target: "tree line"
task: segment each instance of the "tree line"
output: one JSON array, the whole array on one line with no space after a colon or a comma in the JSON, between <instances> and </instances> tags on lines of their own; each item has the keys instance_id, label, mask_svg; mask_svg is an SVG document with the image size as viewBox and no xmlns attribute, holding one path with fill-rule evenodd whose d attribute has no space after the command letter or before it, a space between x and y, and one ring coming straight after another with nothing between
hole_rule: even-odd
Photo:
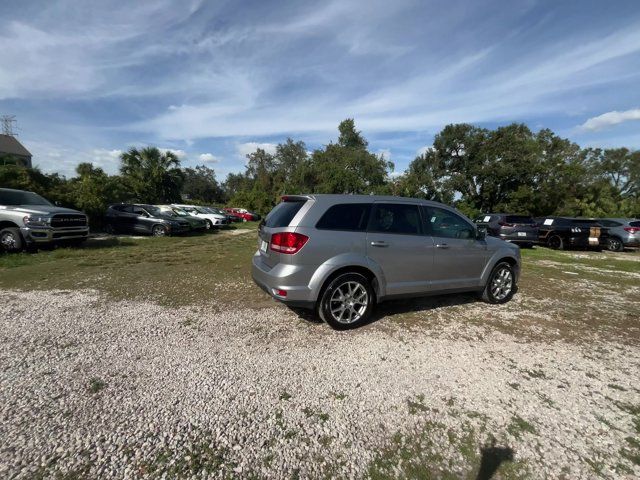
<instances>
[{"instance_id":1,"label":"tree line","mask_svg":"<svg viewBox=\"0 0 640 480\"><path fill-rule=\"evenodd\" d=\"M622 148L610 149L584 148L545 129L533 133L525 124L513 124L490 130L467 124L448 125L436 135L432 146L416 157L402 174L394 175L394 165L382 155L369 152L367 141L351 119L345 119L338 127L338 140L309 153L304 142L289 139L277 146L273 154L260 149L248 155L244 173L229 174L224 182L218 183L214 170L203 165L193 168L182 168L176 155L151 147L139 149L133 148L122 154L119 175L109 175L88 162L78 165L75 177L69 178L12 165L10 160L0 161L0 186L34 191L63 205L81 209L96 221L101 218L108 204L117 202L166 203L185 201L201 204L225 204L243 207L265 215L287 193L385 194L431 199L454 205L469 216L485 212L504 212L537 215L640 217L640 152Z\"/></svg>"}]
</instances>

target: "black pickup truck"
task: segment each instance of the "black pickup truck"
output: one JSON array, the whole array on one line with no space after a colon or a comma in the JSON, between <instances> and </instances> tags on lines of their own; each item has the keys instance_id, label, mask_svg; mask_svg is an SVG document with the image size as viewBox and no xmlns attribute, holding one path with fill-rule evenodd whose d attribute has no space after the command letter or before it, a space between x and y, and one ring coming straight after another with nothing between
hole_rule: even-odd
<instances>
[{"instance_id":1,"label":"black pickup truck","mask_svg":"<svg viewBox=\"0 0 640 480\"><path fill-rule=\"evenodd\" d=\"M565 217L538 217L536 220L539 230L539 244L553 249L580 248L590 248L599 249L607 247L608 239L608 229L602 226L597 220Z\"/></svg>"}]
</instances>

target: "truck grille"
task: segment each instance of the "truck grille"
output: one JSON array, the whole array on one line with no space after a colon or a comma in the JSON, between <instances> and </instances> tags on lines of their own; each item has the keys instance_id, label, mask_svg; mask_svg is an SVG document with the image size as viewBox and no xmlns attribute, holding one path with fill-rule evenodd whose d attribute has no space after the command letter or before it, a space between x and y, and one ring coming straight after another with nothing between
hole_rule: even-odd
<instances>
[{"instance_id":1,"label":"truck grille","mask_svg":"<svg viewBox=\"0 0 640 480\"><path fill-rule=\"evenodd\" d=\"M74 227L83 227L87 226L87 218L85 215L77 214L57 214L52 217L51 222L51 226L55 228Z\"/></svg>"}]
</instances>

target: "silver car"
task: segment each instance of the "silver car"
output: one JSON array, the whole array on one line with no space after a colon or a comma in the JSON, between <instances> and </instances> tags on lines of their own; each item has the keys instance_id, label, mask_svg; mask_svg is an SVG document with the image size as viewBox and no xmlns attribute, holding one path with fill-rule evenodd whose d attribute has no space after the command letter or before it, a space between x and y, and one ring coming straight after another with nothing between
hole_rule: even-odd
<instances>
[{"instance_id":1,"label":"silver car","mask_svg":"<svg viewBox=\"0 0 640 480\"><path fill-rule=\"evenodd\" d=\"M609 236L608 241L607 248L612 251L622 251L626 248L640 248L640 220L636 219L614 218L598 219L598 221L602 226L607 227Z\"/></svg>"},{"instance_id":2,"label":"silver car","mask_svg":"<svg viewBox=\"0 0 640 480\"><path fill-rule=\"evenodd\" d=\"M518 246L490 237L455 209L436 202L399 197L347 195L286 195L259 226L258 249L253 258L252 274L255 282L274 298L291 306L315 309L318 315L331 326L337 329L353 328L369 321L376 304L387 299L453 292L478 291L488 303L504 303L511 299L516 290L520 267L520 254Z\"/></svg>"}]
</instances>

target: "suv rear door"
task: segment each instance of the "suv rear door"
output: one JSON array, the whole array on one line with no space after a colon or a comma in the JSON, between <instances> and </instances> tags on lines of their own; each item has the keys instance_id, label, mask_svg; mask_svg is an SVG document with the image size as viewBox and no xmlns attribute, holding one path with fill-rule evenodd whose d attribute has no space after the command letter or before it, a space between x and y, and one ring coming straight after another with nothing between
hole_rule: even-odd
<instances>
[{"instance_id":1,"label":"suv rear door","mask_svg":"<svg viewBox=\"0 0 640 480\"><path fill-rule=\"evenodd\" d=\"M422 207L425 233L430 234L433 238L435 245L433 269L431 273L432 289L436 291L463 288L475 287L481 285L481 276L487 260L487 248L486 241L476 239L476 230L473 225L454 212L443 208L426 205Z\"/></svg>"},{"instance_id":2,"label":"suv rear door","mask_svg":"<svg viewBox=\"0 0 640 480\"><path fill-rule=\"evenodd\" d=\"M422 234L420 211L417 204L396 202L374 202L367 231L366 244L366 250L368 258L379 265L383 272L385 278L387 295L396 295L420 293L428 291L430 273L433 267L433 252L434 244L432 238Z\"/></svg>"}]
</instances>

